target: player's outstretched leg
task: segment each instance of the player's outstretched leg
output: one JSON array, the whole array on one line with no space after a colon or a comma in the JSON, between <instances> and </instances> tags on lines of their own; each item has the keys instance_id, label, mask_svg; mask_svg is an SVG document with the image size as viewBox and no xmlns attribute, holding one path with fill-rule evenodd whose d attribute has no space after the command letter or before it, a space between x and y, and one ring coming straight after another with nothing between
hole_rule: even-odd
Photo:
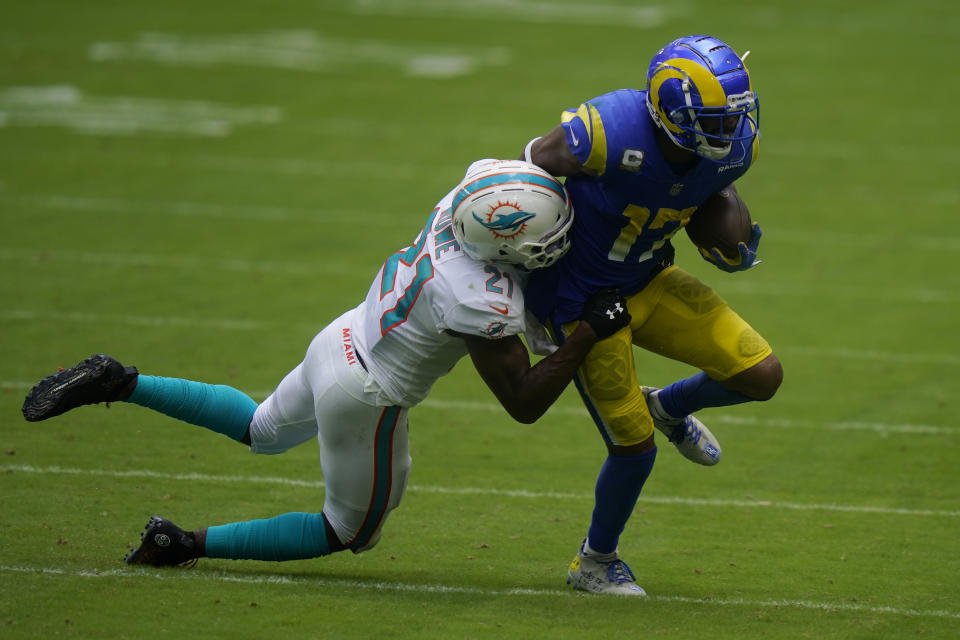
<instances>
[{"instance_id":1,"label":"player's outstretched leg","mask_svg":"<svg viewBox=\"0 0 960 640\"><path fill-rule=\"evenodd\" d=\"M579 549L568 570L568 577L567 582L575 589L614 595L635 596L647 596L646 592L636 583L634 575L625 562L620 558L617 549L611 553L603 554L596 552L589 548L585 539Z\"/></svg>"},{"instance_id":2,"label":"player's outstretched leg","mask_svg":"<svg viewBox=\"0 0 960 640\"><path fill-rule=\"evenodd\" d=\"M699 464L710 466L718 463L721 456L721 448L717 439L704 424L692 415L677 418L669 415L663 408L658 398L659 388L645 386L640 388L646 400L655 427L665 435L676 446L680 453L690 460Z\"/></svg>"},{"instance_id":3,"label":"player's outstretched leg","mask_svg":"<svg viewBox=\"0 0 960 640\"><path fill-rule=\"evenodd\" d=\"M158 516L152 516L141 535L141 543L136 549L132 549L125 559L126 564L138 564L156 566L180 566L191 567L196 564L199 555L194 532L186 532L173 523Z\"/></svg>"},{"instance_id":4,"label":"player's outstretched leg","mask_svg":"<svg viewBox=\"0 0 960 640\"><path fill-rule=\"evenodd\" d=\"M22 407L22 412L27 421L42 421L83 405L117 401L126 398L138 375L136 367L126 367L110 356L99 354L92 356L73 366L48 376L36 384L28 393Z\"/></svg>"},{"instance_id":5,"label":"player's outstretched leg","mask_svg":"<svg viewBox=\"0 0 960 640\"><path fill-rule=\"evenodd\" d=\"M151 517L142 534L140 545L125 557L127 564L144 564L154 566L193 566L199 557L280 561L314 558L328 555L346 548L322 513L290 512L266 519L243 521L208 527L191 532L182 529L170 521L158 516Z\"/></svg>"},{"instance_id":6,"label":"player's outstretched leg","mask_svg":"<svg viewBox=\"0 0 960 640\"><path fill-rule=\"evenodd\" d=\"M223 434L236 441L248 444L248 428L258 405L254 400L241 391L225 385L216 385L189 380L140 374L135 367L125 367L114 358L102 354L92 356L72 367L48 376L35 385L27 395L22 408L23 415L29 421L45 420L82 405L106 402L125 401L152 409L173 418Z\"/></svg>"}]
</instances>

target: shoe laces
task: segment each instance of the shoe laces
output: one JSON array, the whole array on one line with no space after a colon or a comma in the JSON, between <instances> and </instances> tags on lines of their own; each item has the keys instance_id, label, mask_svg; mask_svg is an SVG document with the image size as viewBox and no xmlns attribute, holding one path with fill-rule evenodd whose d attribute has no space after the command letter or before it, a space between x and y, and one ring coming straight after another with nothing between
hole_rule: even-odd
<instances>
[{"instance_id":1,"label":"shoe laces","mask_svg":"<svg viewBox=\"0 0 960 640\"><path fill-rule=\"evenodd\" d=\"M635 576L625 562L620 559L609 562L607 569L607 580L615 584L635 583Z\"/></svg>"},{"instance_id":2,"label":"shoe laces","mask_svg":"<svg viewBox=\"0 0 960 640\"><path fill-rule=\"evenodd\" d=\"M686 440L692 444L697 446L702 436L702 432L688 415L674 429L668 440L674 444L678 444Z\"/></svg>"}]
</instances>

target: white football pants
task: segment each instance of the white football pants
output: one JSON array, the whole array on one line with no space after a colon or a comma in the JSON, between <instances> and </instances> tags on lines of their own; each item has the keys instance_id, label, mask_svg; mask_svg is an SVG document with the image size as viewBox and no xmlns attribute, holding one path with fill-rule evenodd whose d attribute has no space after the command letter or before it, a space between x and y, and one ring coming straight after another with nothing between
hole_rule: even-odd
<instances>
[{"instance_id":1,"label":"white football pants","mask_svg":"<svg viewBox=\"0 0 960 640\"><path fill-rule=\"evenodd\" d=\"M410 471L411 459L409 455L407 408L376 406L377 394L363 390L369 376L353 350L350 321L355 312L349 311L332 322L312 340L302 363L285 376L276 389L257 409L250 426L251 451L268 455L281 453L314 437L319 440L320 464L325 483L324 514L342 542L356 553L373 547L379 539L386 516L400 504Z\"/></svg>"}]
</instances>

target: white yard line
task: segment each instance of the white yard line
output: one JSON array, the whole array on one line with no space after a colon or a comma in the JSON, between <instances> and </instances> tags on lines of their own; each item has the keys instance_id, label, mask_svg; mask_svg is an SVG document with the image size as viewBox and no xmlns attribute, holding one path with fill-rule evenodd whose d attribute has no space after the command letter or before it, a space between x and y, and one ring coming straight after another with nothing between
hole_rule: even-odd
<instances>
[{"instance_id":1,"label":"white yard line","mask_svg":"<svg viewBox=\"0 0 960 640\"><path fill-rule=\"evenodd\" d=\"M260 206L247 204L206 203L187 201L151 201L110 198L96 198L47 193L34 195L4 196L4 200L14 206L57 210L129 214L133 213L163 215L280 221L291 220L316 220L318 215L330 217L343 216L392 218L386 213L324 209L319 203L317 207ZM889 240L889 236L882 234L833 234L825 239L814 233L778 227L775 231L778 240L789 243L813 246L828 244L840 244L862 247L880 246ZM902 239L901 244L904 248L951 253L960 252L960 236L940 235L915 235ZM278 159L277 164L311 173L321 173L327 170L327 165L306 160ZM232 164L241 166L258 160L236 156L201 160L206 163L224 167ZM807 291L812 295L823 288L786 287L791 296ZM918 297L932 297L921 288ZM747 290L754 292L756 283ZM784 291L782 283L777 290ZM354 168L362 168L359 162Z\"/></svg>"},{"instance_id":2,"label":"white yard line","mask_svg":"<svg viewBox=\"0 0 960 640\"><path fill-rule=\"evenodd\" d=\"M710 421L719 423L749 425L762 428L804 429L847 431L870 431L882 434L900 433L922 435L960 435L960 428L951 426L912 424L894 424L869 422L825 421L777 418L756 418L710 413ZM427 398L419 406L447 410L502 412L503 408L499 404L491 402L472 402ZM549 413L589 417L585 408L556 405L549 409ZM266 397L268 391L260 397Z\"/></svg>"},{"instance_id":3,"label":"white yard line","mask_svg":"<svg viewBox=\"0 0 960 640\"><path fill-rule=\"evenodd\" d=\"M155 256L148 254L128 255L70 251L36 252L0 247L0 261L6 260L46 262L50 261L74 263L120 265L137 265L184 269L213 268L229 271L272 273L295 275L315 275L356 273L356 269L342 264L332 263L312 265L299 262L256 261L236 259L230 260L201 260L194 257ZM203 318L125 315L102 315L84 312L52 312L39 310L7 308L0 310L0 320L15 321L30 321L49 320L85 323L93 322L145 326L195 326L199 328L222 328L236 330L260 330L280 324L276 322L263 322L241 318ZM904 364L960 365L960 355L950 353L902 352L841 347L794 345L780 345L777 352L794 357L812 357L824 360L855 360ZM323 327L317 322L316 330Z\"/></svg>"},{"instance_id":4,"label":"white yard line","mask_svg":"<svg viewBox=\"0 0 960 640\"><path fill-rule=\"evenodd\" d=\"M826 421L780 418L772 417L761 418L740 416L711 412L709 422L714 423L751 426L760 429L772 428L793 430L797 429L839 431L868 431L884 436L895 434L920 435L936 435L955 436L960 435L960 427L950 426L906 423L898 424L858 421ZM440 410L469 411L478 411L503 414L504 410L501 405L491 402L473 402L427 398L418 407ZM576 406L566 406L557 404L549 409L549 414L574 416L588 418L589 414L584 407ZM33 382L0 380L0 389L26 392L33 386ZM208 327L222 329L247 329L247 327L233 323L218 323L212 320ZM256 390L248 393L255 399L263 400L270 394L271 390ZM153 319L140 317L137 321L143 324L150 324ZM84 320L100 322L102 317L84 317ZM4 317L0 311L0 320ZM34 320L38 316L31 316Z\"/></svg>"},{"instance_id":5,"label":"white yard line","mask_svg":"<svg viewBox=\"0 0 960 640\"><path fill-rule=\"evenodd\" d=\"M273 322L263 322L245 319L120 315L101 315L83 312L54 312L26 309L0 309L0 320L13 321L45 321L118 324L140 326L194 326L198 328L222 328L234 330L259 330L284 324ZM813 357L823 360L856 360L902 364L960 365L960 356L948 353L894 352L869 349L859 349L784 345L778 347L778 352L795 357ZM230 263L231 270L243 270L269 272L283 271L290 274L295 272L278 264L264 263L244 263L240 261L224 261ZM144 257L130 257L133 264L150 264ZM329 269L317 266L316 274L329 273ZM5 256L0 250L0 261ZM321 325L317 322L316 329L322 329ZM299 273L312 273L308 270Z\"/></svg>"},{"instance_id":6,"label":"white yard line","mask_svg":"<svg viewBox=\"0 0 960 640\"><path fill-rule=\"evenodd\" d=\"M137 135L145 132L207 137L221 137L229 135L237 125L263 124L276 124L282 120L283 110L274 106L241 106L195 100L167 100L138 97L114 96L90 96L70 85L50 85L46 86L14 86L0 90L0 126L62 126L80 134L103 135Z\"/></svg>"},{"instance_id":7,"label":"white yard line","mask_svg":"<svg viewBox=\"0 0 960 640\"><path fill-rule=\"evenodd\" d=\"M141 60L178 67L205 67L224 65L287 70L314 73L341 73L346 69L362 66L378 66L399 69L402 74L416 77L447 78L467 75L485 67L507 64L512 57L509 49L502 47L485 47L445 46L439 42L406 44L382 40L337 37L306 29L292 30L270 30L252 33L202 34L184 34L164 32L140 33L134 41L103 41L92 44L88 50L89 59L98 62Z\"/></svg>"},{"instance_id":8,"label":"white yard line","mask_svg":"<svg viewBox=\"0 0 960 640\"><path fill-rule=\"evenodd\" d=\"M66 250L45 250L35 251L0 247L0 261L10 261L22 264L40 264L49 263L81 265L134 267L138 266L204 272L214 270L230 272L312 276L357 274L359 269L352 265L327 261L314 263L298 261L253 260L240 258L220 259L187 255L160 255L145 253L107 253ZM364 275L372 278L379 269L379 265L372 265ZM23 310L18 312L30 317L30 311Z\"/></svg>"},{"instance_id":9,"label":"white yard line","mask_svg":"<svg viewBox=\"0 0 960 640\"><path fill-rule=\"evenodd\" d=\"M768 284L742 281L732 282L725 281L718 289L724 296L739 295L754 297L797 298L814 298L813 304L824 298L852 301L922 304L955 304L960 302L960 293L952 289L935 289L924 287L884 287L845 285L837 282L807 286L797 286L790 283L777 282Z\"/></svg>"},{"instance_id":10,"label":"white yard line","mask_svg":"<svg viewBox=\"0 0 960 640\"><path fill-rule=\"evenodd\" d=\"M220 484L263 484L323 489L324 482L265 476L216 475L196 473L178 474L145 470L120 470L50 466L41 467L30 465L0 465L0 472L28 473L42 475L66 475L120 478L143 478L193 482L199 481ZM960 517L960 510L911 509L865 505L807 504L765 500L711 499L640 495L640 502L650 504L682 504L690 506L782 509L796 511L820 511L925 517ZM417 493L454 495L481 495L531 499L593 500L593 492L571 493L525 489L498 489L483 487L450 487L431 485L409 485L408 492Z\"/></svg>"},{"instance_id":11,"label":"white yard line","mask_svg":"<svg viewBox=\"0 0 960 640\"><path fill-rule=\"evenodd\" d=\"M273 221L316 220L319 210L302 207L260 206L245 204L228 205L217 203L205 203L185 201L157 201L153 202L100 197L94 198L52 194L3 198L13 208L48 209L75 212L93 212L107 214L126 214L194 217ZM348 212L324 209L322 213L326 216L336 216L348 213L352 216L362 216L363 212L355 211Z\"/></svg>"},{"instance_id":12,"label":"white yard line","mask_svg":"<svg viewBox=\"0 0 960 640\"><path fill-rule=\"evenodd\" d=\"M315 221L318 215L330 216L374 223L380 226L400 224L396 217L373 211L316 210L300 207L229 205L183 201L157 202L108 198L94 198L59 195L11 196L0 193L0 207L119 214L147 214L151 215L242 219L268 221L307 220ZM916 288L900 288L838 285L810 287L776 284L724 282L722 292L729 295L738 294L757 296L797 298L801 297L900 302L919 304L954 304L960 301L960 293L950 289ZM113 264L119 261L137 261L141 264L153 263L159 266L164 262L173 266L185 264L232 270L239 264L258 264L269 270L271 265L282 264L275 261L209 260L194 256L126 256L112 252L51 251L8 246L0 248L0 260L28 261L40 257L61 262L75 262ZM307 273L334 270L341 273L353 269L350 265L320 264L286 261L283 269L292 272ZM887 353L840 349L831 352L839 357L846 353L870 359L891 359ZM954 364L960 362L957 357L949 354L920 355L921 360ZM944 241L940 250L951 252L955 250L952 243Z\"/></svg>"},{"instance_id":13,"label":"white yard line","mask_svg":"<svg viewBox=\"0 0 960 640\"><path fill-rule=\"evenodd\" d=\"M788 345L782 348L778 347L777 352L792 356L815 357L821 359L849 359L909 364L929 364L960 365L960 356L948 353L898 352L885 351L872 349L856 349L832 347L790 346Z\"/></svg>"},{"instance_id":14,"label":"white yard line","mask_svg":"<svg viewBox=\"0 0 960 640\"><path fill-rule=\"evenodd\" d=\"M475 0L455 2L443 0L351 0L342 4L343 10L363 15L426 16L432 18L442 17L475 20L501 20L507 17L513 22L544 24L601 25L635 28L650 29L663 25L668 17L680 17L689 14L689 8L676 2L660 6L647 3L639 7L622 4L609 4L601 2L550 2L542 0Z\"/></svg>"},{"instance_id":15,"label":"white yard line","mask_svg":"<svg viewBox=\"0 0 960 640\"><path fill-rule=\"evenodd\" d=\"M416 584L385 581L294 576L277 573L254 576L250 575L208 572L204 570L178 570L158 571L154 569L140 568L101 570L97 569L79 570L54 567L0 565L0 573L27 575L53 579L62 578L173 580L185 580L262 585L307 586L324 588L384 591L425 594L454 595L466 594L487 597L562 597L585 598L598 597L569 589L485 589L468 586L437 583ZM679 603L709 607L785 608L840 613L862 613L931 618L960 619L960 612L945 610L933 610L787 599L716 598L661 595L650 595L647 600L654 603Z\"/></svg>"},{"instance_id":16,"label":"white yard line","mask_svg":"<svg viewBox=\"0 0 960 640\"><path fill-rule=\"evenodd\" d=\"M170 316L145 316L127 315L121 316L103 315L81 312L39 312L28 310L0 309L0 320L11 321L37 322L47 319L59 322L68 322L86 324L97 324L108 323L152 327L189 327L203 329L246 331L262 331L271 327L269 323L238 319L207 319Z\"/></svg>"}]
</instances>

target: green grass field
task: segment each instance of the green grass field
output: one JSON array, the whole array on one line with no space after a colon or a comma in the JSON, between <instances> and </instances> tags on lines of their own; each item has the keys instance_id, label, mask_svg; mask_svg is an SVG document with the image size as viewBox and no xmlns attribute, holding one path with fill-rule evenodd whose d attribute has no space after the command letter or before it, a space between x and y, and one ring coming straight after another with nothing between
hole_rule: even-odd
<instances>
[{"instance_id":1,"label":"green grass field","mask_svg":"<svg viewBox=\"0 0 960 640\"><path fill-rule=\"evenodd\" d=\"M960 638L960 474L957 470L960 354L957 260L960 256L956 45L960 8L947 0L852 2L715 3L702 0L644 5L626 0L586 2L379 0L165 3L41 0L5 6L0 24L0 453L0 637L459 638ZM310 339L325 323L359 302L384 257L410 242L433 205L477 157L516 157L529 139L554 127L562 109L614 88L643 85L648 60L662 43L698 31L714 34L745 50L761 98L762 158L738 186L764 230L761 267L733 277L711 268L678 236L678 262L713 286L769 340L785 365L786 381L774 401L702 413L724 446L724 460L715 469L693 466L665 443L620 547L650 597L642 601L577 594L565 587L565 569L587 529L603 445L572 390L535 426L513 423L465 361L410 415L414 466L408 493L373 552L281 564L203 560L192 571L128 569L121 558L154 512L190 528L321 507L323 491L314 444L279 457L255 456L227 439L129 405L86 407L45 423L27 424L19 411L26 390L54 368L105 351L145 372L234 385L261 400L300 358ZM638 353L642 382L660 386L693 373L681 364Z\"/></svg>"}]
</instances>

